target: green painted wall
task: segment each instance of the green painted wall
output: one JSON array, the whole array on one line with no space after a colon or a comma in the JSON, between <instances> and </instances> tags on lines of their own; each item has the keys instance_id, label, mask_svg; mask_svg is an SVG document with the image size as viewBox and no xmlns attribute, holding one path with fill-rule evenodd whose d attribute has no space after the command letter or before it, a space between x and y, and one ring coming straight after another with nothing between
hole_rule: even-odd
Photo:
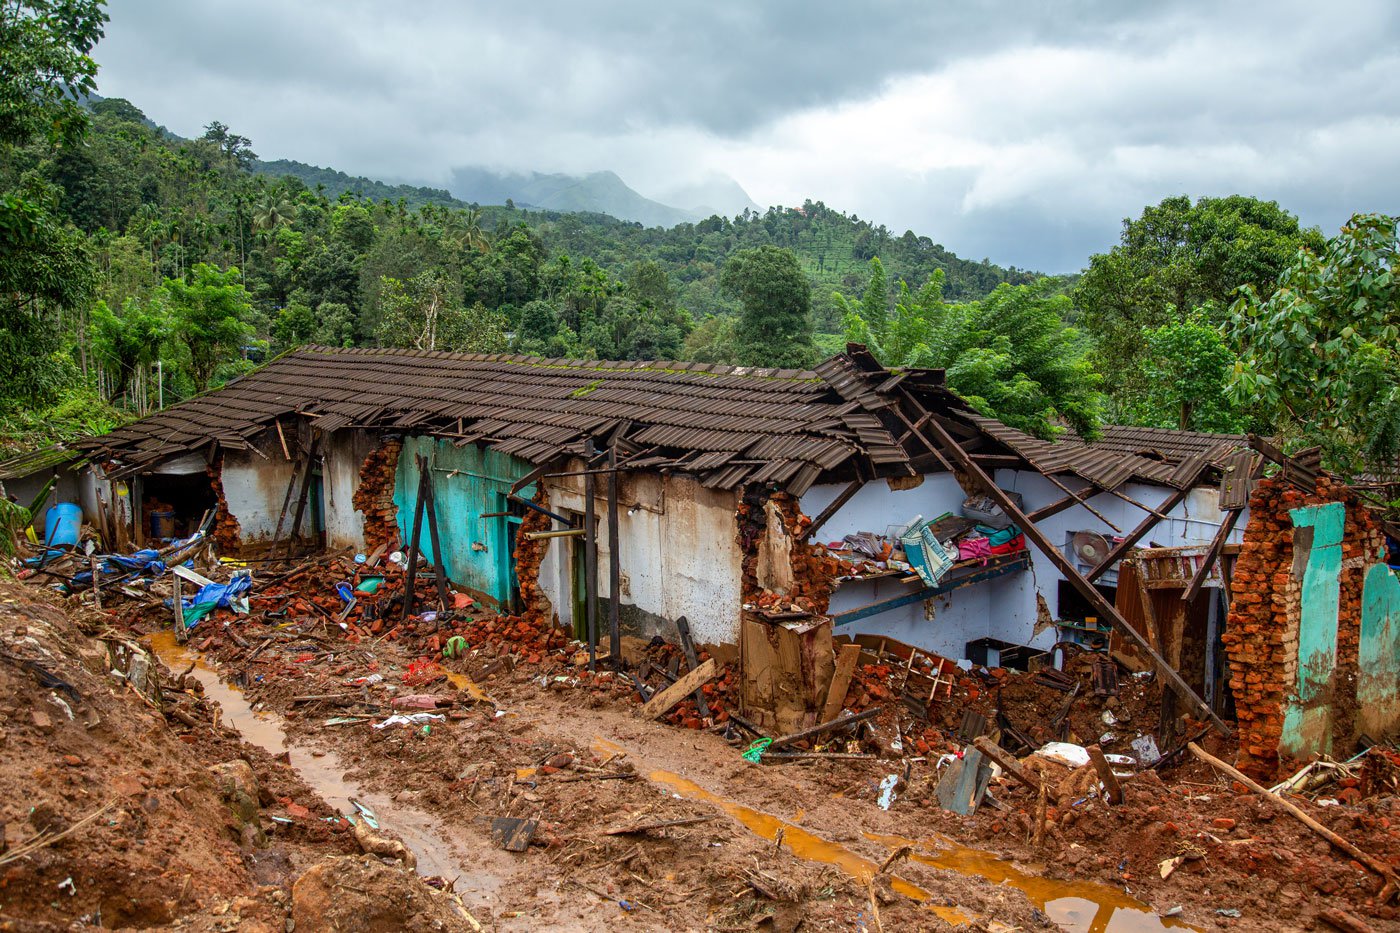
<instances>
[{"instance_id":1,"label":"green painted wall","mask_svg":"<svg viewBox=\"0 0 1400 933\"><path fill-rule=\"evenodd\" d=\"M1400 725L1400 576L1384 564L1370 566L1366 575L1363 590L1359 658L1357 729L1378 740L1388 736Z\"/></svg>"},{"instance_id":2,"label":"green painted wall","mask_svg":"<svg viewBox=\"0 0 1400 933\"><path fill-rule=\"evenodd\" d=\"M1342 547L1346 514L1344 503L1333 502L1291 510L1290 514L1295 530L1295 577L1301 567L1301 606L1297 647L1298 667L1294 693L1287 698L1280 749L1282 755L1300 757L1330 752L1332 711L1327 698L1336 662Z\"/></svg>"},{"instance_id":3,"label":"green painted wall","mask_svg":"<svg viewBox=\"0 0 1400 933\"><path fill-rule=\"evenodd\" d=\"M445 569L452 582L502 603L509 598L514 573L505 519L480 517L484 514L507 510L505 496L513 483L534 469L527 461L469 444L459 448L447 440L425 437L406 437L397 468L394 497L403 541L410 539L418 486L417 456L427 456L433 480ZM420 548L425 557L433 555L426 519L420 534ZM524 498L534 496L533 484L522 491Z\"/></svg>"}]
</instances>

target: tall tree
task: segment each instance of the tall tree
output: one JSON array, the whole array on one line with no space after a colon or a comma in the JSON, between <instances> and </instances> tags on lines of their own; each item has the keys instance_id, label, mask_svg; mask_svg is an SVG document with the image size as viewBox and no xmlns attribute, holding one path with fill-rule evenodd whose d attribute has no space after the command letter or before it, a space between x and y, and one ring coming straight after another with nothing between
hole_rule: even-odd
<instances>
[{"instance_id":1,"label":"tall tree","mask_svg":"<svg viewBox=\"0 0 1400 933\"><path fill-rule=\"evenodd\" d=\"M97 64L89 54L102 37L107 18L102 0L3 0L0 4L0 144L17 145L41 137L53 144L76 141L86 131L87 119L79 101L96 89Z\"/></svg>"},{"instance_id":2,"label":"tall tree","mask_svg":"<svg viewBox=\"0 0 1400 933\"><path fill-rule=\"evenodd\" d=\"M1221 433L1238 433L1250 428L1249 400L1237 404L1228 389L1238 358L1222 327L1211 322L1203 311L1198 310L1184 321L1170 323L1142 331L1144 370L1142 394L1128 394L1119 399L1119 409L1132 423L1146 426Z\"/></svg>"},{"instance_id":3,"label":"tall tree","mask_svg":"<svg viewBox=\"0 0 1400 933\"><path fill-rule=\"evenodd\" d=\"M406 282L386 276L381 283L382 313L378 336L381 346L465 352L501 352L508 347L508 319L501 312L487 308L479 302L469 309L463 307L459 297L460 289L440 272L426 271Z\"/></svg>"},{"instance_id":4,"label":"tall tree","mask_svg":"<svg viewBox=\"0 0 1400 933\"><path fill-rule=\"evenodd\" d=\"M1271 202L1235 195L1221 198L1202 197L1193 203L1187 196L1171 197L1145 209L1138 219L1125 219L1120 243L1107 253L1093 256L1072 293L1079 323L1096 338L1095 362L1105 376L1108 389L1115 398L1146 395L1143 330L1186 320L1195 309L1202 309L1213 323L1221 324L1239 286L1249 285L1266 298L1280 273L1293 261L1301 247L1320 248L1323 239L1316 229L1301 229L1296 217Z\"/></svg>"},{"instance_id":5,"label":"tall tree","mask_svg":"<svg viewBox=\"0 0 1400 933\"><path fill-rule=\"evenodd\" d=\"M145 302L129 297L118 311L114 311L101 299L96 302L90 317L91 339L94 354L112 376L110 396L114 401L125 397L132 382L140 371L160 359L161 350L170 330L169 316L159 302Z\"/></svg>"},{"instance_id":6,"label":"tall tree","mask_svg":"<svg viewBox=\"0 0 1400 933\"><path fill-rule=\"evenodd\" d=\"M189 283L181 279L166 279L161 290L171 314L171 332L187 349L190 359L190 373L197 392L209 390L221 363L240 354L246 341L253 333L253 327L248 322L252 309L236 267L223 272L209 264L200 262L192 269Z\"/></svg>"},{"instance_id":7,"label":"tall tree","mask_svg":"<svg viewBox=\"0 0 1400 933\"><path fill-rule=\"evenodd\" d=\"M1001 285L982 301L954 304L945 303L941 294L942 276L936 275L915 294L903 282L893 315L871 326L862 307L854 306L846 316L847 338L853 342L865 343L886 366L945 368L948 385L982 413L1017 428L1047 438L1063 431L1066 424L1087 437L1096 434L1103 413L1099 379L1088 359L1089 346L1077 330L1064 324L1069 298L1057 293L1056 283L1047 279L1028 286Z\"/></svg>"},{"instance_id":8,"label":"tall tree","mask_svg":"<svg viewBox=\"0 0 1400 933\"><path fill-rule=\"evenodd\" d=\"M1400 448L1400 247L1395 216L1358 214L1317 254L1301 252L1267 297L1249 287L1231 309L1233 330L1244 351L1232 387L1238 398L1254 401L1271 418L1278 433L1293 444L1321 444L1328 466L1350 475L1369 473L1392 475Z\"/></svg>"},{"instance_id":9,"label":"tall tree","mask_svg":"<svg viewBox=\"0 0 1400 933\"><path fill-rule=\"evenodd\" d=\"M102 34L106 18L100 0L0 0L0 183L6 186L0 192L0 403L35 405L49 404L72 377L71 364L60 355L60 316L66 311L85 308L94 284L92 265L82 234L59 214L57 190L30 174L20 179L15 169L20 147L32 143L45 150L79 141L88 123L76 99L94 90L97 66L89 54Z\"/></svg>"},{"instance_id":10,"label":"tall tree","mask_svg":"<svg viewBox=\"0 0 1400 933\"><path fill-rule=\"evenodd\" d=\"M792 250L770 245L734 252L726 262L721 273L721 286L741 302L742 311L735 329L735 354L738 362L745 365L799 368L811 365L816 355L810 320L811 288Z\"/></svg>"}]
</instances>

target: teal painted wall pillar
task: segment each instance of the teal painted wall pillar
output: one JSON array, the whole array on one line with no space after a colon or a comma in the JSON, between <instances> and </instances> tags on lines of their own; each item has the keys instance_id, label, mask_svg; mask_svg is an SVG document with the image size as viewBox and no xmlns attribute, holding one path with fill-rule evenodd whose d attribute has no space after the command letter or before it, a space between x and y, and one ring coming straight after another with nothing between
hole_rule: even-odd
<instances>
[{"instance_id":1,"label":"teal painted wall pillar","mask_svg":"<svg viewBox=\"0 0 1400 933\"><path fill-rule=\"evenodd\" d=\"M1293 691L1285 700L1285 715L1279 749L1282 756L1302 758L1331 751L1333 711L1331 701L1333 675L1336 667L1341 575L1346 508L1340 501L1290 510L1294 531L1294 581L1299 584L1296 668Z\"/></svg>"},{"instance_id":2,"label":"teal painted wall pillar","mask_svg":"<svg viewBox=\"0 0 1400 933\"><path fill-rule=\"evenodd\" d=\"M1388 737L1400 726L1400 576L1384 564L1375 564L1367 571L1363 591L1359 657L1357 730L1378 740Z\"/></svg>"},{"instance_id":3,"label":"teal painted wall pillar","mask_svg":"<svg viewBox=\"0 0 1400 933\"><path fill-rule=\"evenodd\" d=\"M534 469L529 462L471 444L459 447L446 440L421 436L405 437L395 477L394 501L397 507L401 541L410 540L418 483L417 456L427 456L434 486L444 567L450 581L501 604L509 600L514 581L514 566L510 543L510 521L504 517L482 517L508 510L506 496L512 484ZM425 522L420 534L420 552L430 558L432 554L431 538ZM529 499L535 493L533 484L522 490L522 496Z\"/></svg>"}]
</instances>

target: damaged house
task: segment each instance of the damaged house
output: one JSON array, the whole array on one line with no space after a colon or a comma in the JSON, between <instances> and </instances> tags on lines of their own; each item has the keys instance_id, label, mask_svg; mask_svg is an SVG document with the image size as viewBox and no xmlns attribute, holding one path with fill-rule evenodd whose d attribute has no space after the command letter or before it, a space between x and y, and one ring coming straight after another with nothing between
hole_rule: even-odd
<instances>
[{"instance_id":1,"label":"damaged house","mask_svg":"<svg viewBox=\"0 0 1400 933\"><path fill-rule=\"evenodd\" d=\"M1167 662L1183 696L1207 701L1197 714L1213 716L1227 707L1222 631L1228 568L1238 544L1257 458L1238 437L1110 427L1102 441L1042 441L980 415L945 387L941 370L886 370L859 346L808 371L736 368L697 363L581 361L401 350L305 348L211 392L81 444L109 490L132 504L129 531L137 541L186 534L212 513L215 540L229 554L303 544L361 551L405 549L411 542L458 587L506 611L539 615L616 651L620 634L674 639L680 619L700 645L739 647L754 706L795 722L813 720L833 677L831 653L810 648L851 639L891 639L949 659L1024 668L1053 661L1056 644L1090 642L1144 669ZM778 715L776 695L798 695L797 707ZM418 517L426 487L436 521Z\"/></svg>"}]
</instances>

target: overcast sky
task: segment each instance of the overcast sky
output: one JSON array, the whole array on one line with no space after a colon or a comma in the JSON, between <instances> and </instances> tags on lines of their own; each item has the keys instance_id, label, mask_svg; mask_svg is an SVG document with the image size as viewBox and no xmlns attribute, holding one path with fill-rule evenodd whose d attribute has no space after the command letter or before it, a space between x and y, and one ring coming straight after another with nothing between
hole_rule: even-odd
<instances>
[{"instance_id":1,"label":"overcast sky","mask_svg":"<svg viewBox=\"0 0 1400 933\"><path fill-rule=\"evenodd\" d=\"M549 0L486 3L364 0L111 0L107 37L97 48L100 93L129 99L156 121L186 136L217 118L248 137L262 158L290 158L375 177L443 184L455 165L576 173L610 168L641 193L664 200L670 190L718 173L736 179L759 204L797 205L808 197L890 227L930 236L962 256L1054 272L1074 271L1117 239L1122 219L1169 195L1248 194L1274 200L1330 235L1353 211L1400 211L1400 4L1390 0L1223 2L1028 0L1013 2L681 0L595 4Z\"/></svg>"}]
</instances>

